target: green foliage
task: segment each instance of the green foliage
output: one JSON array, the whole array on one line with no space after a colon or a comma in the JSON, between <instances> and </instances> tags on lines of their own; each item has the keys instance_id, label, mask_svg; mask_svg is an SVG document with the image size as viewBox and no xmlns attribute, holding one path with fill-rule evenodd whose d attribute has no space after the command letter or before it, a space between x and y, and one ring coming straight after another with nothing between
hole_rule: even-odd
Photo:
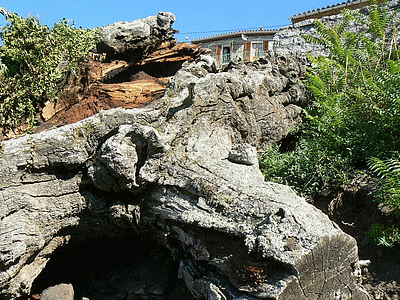
<instances>
[{"instance_id":1,"label":"green foliage","mask_svg":"<svg viewBox=\"0 0 400 300\"><path fill-rule=\"evenodd\" d=\"M384 159L374 158L369 159L368 165L372 171L376 173L379 178L379 183L380 187L376 198L380 205L385 206L389 209L392 219L396 221L392 224L385 226L381 224L375 224L368 233L369 238L379 245L387 247L393 247L395 244L400 245L400 227L399 223L400 215L400 156L399 152L393 152L393 157Z\"/></svg>"},{"instance_id":2,"label":"green foliage","mask_svg":"<svg viewBox=\"0 0 400 300\"><path fill-rule=\"evenodd\" d=\"M383 160L376 158L371 158L369 161L369 167L380 177L381 191L378 195L378 200L384 205L388 206L392 209L392 213L400 217L400 157L397 153L397 157L392 158L388 158Z\"/></svg>"},{"instance_id":3,"label":"green foliage","mask_svg":"<svg viewBox=\"0 0 400 300\"><path fill-rule=\"evenodd\" d=\"M346 23L349 20L358 21L368 29L364 32L337 31L317 21L317 30L321 35L320 41L329 51L329 57L312 58L312 62L316 65L316 69L310 70L308 78L308 86L314 94L317 101L309 113L313 118L312 126L315 131L324 133L323 139L329 139L332 148L336 148L339 153L346 156L355 164L365 162L368 157L381 156L394 149L400 149L400 139L396 138L400 136L400 121L398 117L400 109L400 62L397 57L396 44L393 27L386 30L381 26L388 26L387 13L381 6L372 5L368 17L356 12L344 12Z\"/></svg>"},{"instance_id":4,"label":"green foliage","mask_svg":"<svg viewBox=\"0 0 400 300\"><path fill-rule=\"evenodd\" d=\"M7 25L1 28L0 35L3 44L0 50L0 126L14 127L20 123L22 118L26 118L31 125L35 122L36 108L47 100L52 100L56 99L57 85L66 72L74 72L80 63L86 60L98 37L98 32L94 30L76 28L74 24L64 19L59 21L51 28L40 24L39 20L33 17L24 18L14 13L10 13L0 7L0 13L6 17Z\"/></svg>"},{"instance_id":5,"label":"green foliage","mask_svg":"<svg viewBox=\"0 0 400 300\"><path fill-rule=\"evenodd\" d=\"M309 70L306 84L313 94L315 99L314 103L307 108L303 134L293 152L282 153L276 148L271 149L261 159L261 165L267 179L277 180L294 186L305 194L312 195L324 193L329 190L333 191L345 183L356 167L365 165L371 157L385 158L393 151L400 149L400 62L397 37L398 18L391 16L385 7L373 4L369 8L369 14L365 15L355 11L344 11L343 23L330 28L317 19L314 23L319 36L306 36L305 39L323 46L330 53L325 57L309 57L314 67ZM397 210L400 206L398 179L394 179L394 168L399 166L393 161L381 161L373 158L374 165L372 169L385 176L384 189L381 193L385 204ZM348 30L350 24L358 24L359 31ZM385 233L383 243L387 243L389 234ZM386 232L394 232L395 226ZM390 172L384 174L385 166Z\"/></svg>"},{"instance_id":6,"label":"green foliage","mask_svg":"<svg viewBox=\"0 0 400 300\"><path fill-rule=\"evenodd\" d=\"M369 230L368 235L369 239L376 243L377 245L387 247L392 247L396 245L396 244L400 244L400 230L398 226L393 225L385 226L381 224L377 223L372 226L373 227Z\"/></svg>"},{"instance_id":7,"label":"green foliage","mask_svg":"<svg viewBox=\"0 0 400 300\"><path fill-rule=\"evenodd\" d=\"M293 187L300 193L306 196L319 194L320 195L327 195L335 187L339 186L347 180L348 174L344 171L347 164L345 159L339 155L335 155L325 148L320 144L317 137L303 138L298 143L294 151L290 151L281 153L279 147L276 145L269 149L261 156L260 163L260 167L266 179L289 185Z\"/></svg>"}]
</instances>

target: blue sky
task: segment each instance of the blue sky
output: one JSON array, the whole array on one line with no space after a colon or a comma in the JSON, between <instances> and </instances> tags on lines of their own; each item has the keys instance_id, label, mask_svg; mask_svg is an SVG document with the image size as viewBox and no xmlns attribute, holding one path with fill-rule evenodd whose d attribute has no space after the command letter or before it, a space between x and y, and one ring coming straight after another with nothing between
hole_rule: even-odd
<instances>
[{"instance_id":1,"label":"blue sky","mask_svg":"<svg viewBox=\"0 0 400 300\"><path fill-rule=\"evenodd\" d=\"M101 27L119 21L130 21L156 14L160 11L169 11L175 14L177 19L173 27L181 32L175 36L181 41L184 41L186 36L191 39L218 34L230 30L242 29L271 28L279 27L290 23L289 17L299 13L339 3L331 0L311 0L307 1L289 0L283 2L274 0L257 0L227 1L205 0L201 1L189 0L168 1L164 0L151 1L121 0L96 0L82 1L72 0L67 1L47 0L0 0L0 6L10 11L15 12L24 17L31 15L39 18L42 23L51 26L60 19L65 18L74 20L77 26L88 28ZM0 14L0 26L5 25L4 17Z\"/></svg>"}]
</instances>

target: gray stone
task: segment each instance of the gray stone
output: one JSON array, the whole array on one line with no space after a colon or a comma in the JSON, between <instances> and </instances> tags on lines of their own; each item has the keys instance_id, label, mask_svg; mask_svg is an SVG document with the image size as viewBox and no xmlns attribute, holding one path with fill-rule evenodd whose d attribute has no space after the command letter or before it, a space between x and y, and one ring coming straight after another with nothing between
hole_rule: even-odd
<instances>
[{"instance_id":1,"label":"gray stone","mask_svg":"<svg viewBox=\"0 0 400 300\"><path fill-rule=\"evenodd\" d=\"M258 159L257 152L256 148L246 143L242 144L233 145L230 151L229 152L228 159L232 162L241 164L250 165L258 164Z\"/></svg>"},{"instance_id":2,"label":"gray stone","mask_svg":"<svg viewBox=\"0 0 400 300\"><path fill-rule=\"evenodd\" d=\"M43 291L41 295L41 300L74 300L74 293L73 286L70 284L59 284L59 285L51 287L48 288Z\"/></svg>"},{"instance_id":3,"label":"gray stone","mask_svg":"<svg viewBox=\"0 0 400 300\"><path fill-rule=\"evenodd\" d=\"M100 148L97 157L96 163L89 167L88 172L89 176L93 181L94 185L100 189L105 191L116 190L114 191L125 190L133 190L139 187L139 183L137 182L136 173L144 163L143 159L146 158L149 160L158 153L163 151L164 147L156 130L151 127L136 125L121 125L117 133L105 141Z\"/></svg>"},{"instance_id":4,"label":"gray stone","mask_svg":"<svg viewBox=\"0 0 400 300\"><path fill-rule=\"evenodd\" d=\"M137 62L141 57L144 51L147 51L164 41L168 40L172 40L173 35L176 31L171 27L173 23L176 19L175 15L169 12L159 12L157 16L151 16L143 19L139 19L131 22L119 22L100 28L101 37L97 45L97 51L101 53L107 53L107 58L109 59L122 57L133 62Z\"/></svg>"},{"instance_id":5,"label":"gray stone","mask_svg":"<svg viewBox=\"0 0 400 300\"><path fill-rule=\"evenodd\" d=\"M234 139L238 136L251 145L259 145L258 148L265 148L280 140L288 134L290 130L301 123L302 106L307 103L304 88L298 86L297 79L303 71L298 61L291 58L282 57L271 57L270 61L260 62L251 66L240 64L233 66L225 72L217 73L208 73L201 62L185 65L170 81L166 95L176 95L171 101L177 101L170 110L171 116L193 103L193 110L208 110L211 118L216 119L223 115L225 120L235 131ZM192 88L187 90L188 85Z\"/></svg>"},{"instance_id":6,"label":"gray stone","mask_svg":"<svg viewBox=\"0 0 400 300\"><path fill-rule=\"evenodd\" d=\"M161 295L165 293L165 290L161 288L159 284L157 283L155 284L151 287L149 289L149 293L155 295Z\"/></svg>"}]
</instances>

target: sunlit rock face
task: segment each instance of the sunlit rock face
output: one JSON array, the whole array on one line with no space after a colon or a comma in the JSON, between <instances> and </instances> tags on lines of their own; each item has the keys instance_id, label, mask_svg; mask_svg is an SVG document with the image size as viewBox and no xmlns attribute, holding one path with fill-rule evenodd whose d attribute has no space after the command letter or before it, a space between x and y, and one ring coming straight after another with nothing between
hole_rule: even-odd
<instances>
[{"instance_id":1,"label":"sunlit rock face","mask_svg":"<svg viewBox=\"0 0 400 300\"><path fill-rule=\"evenodd\" d=\"M120 59L121 57L126 58L130 55L129 60L138 62L142 57L144 52L153 50L164 41L172 40L173 36L176 31L172 28L172 25L176 19L175 15L169 12L160 12L158 15L132 21L133 22L119 22L100 28L101 37L97 46L97 51L101 53L107 53L109 59Z\"/></svg>"}]
</instances>

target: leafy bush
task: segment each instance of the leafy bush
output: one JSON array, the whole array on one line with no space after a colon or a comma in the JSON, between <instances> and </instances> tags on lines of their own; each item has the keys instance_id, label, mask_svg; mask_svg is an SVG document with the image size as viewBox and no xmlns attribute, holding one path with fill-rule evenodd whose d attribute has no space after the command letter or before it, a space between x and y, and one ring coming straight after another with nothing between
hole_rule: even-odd
<instances>
[{"instance_id":1,"label":"leafy bush","mask_svg":"<svg viewBox=\"0 0 400 300\"><path fill-rule=\"evenodd\" d=\"M337 187L347 180L348 174L345 170L349 165L346 159L326 148L322 146L317 136L303 138L298 143L294 151L281 153L278 146L276 145L266 151L262 156L260 160L260 166L266 179L289 185L295 188L301 194L305 196L320 195L326 195L333 191L334 187Z\"/></svg>"},{"instance_id":2,"label":"leafy bush","mask_svg":"<svg viewBox=\"0 0 400 300\"><path fill-rule=\"evenodd\" d=\"M313 93L315 100L307 109L303 135L296 149L290 153L281 153L274 147L260 159L267 179L276 179L295 186L304 193L314 195L338 188L347 180L355 168L367 164L382 177L382 188L379 199L383 204L391 207L394 214L399 214L400 202L399 159L389 158L391 152L400 150L400 59L397 38L398 18L390 14L386 7L373 4L369 8L369 14L365 15L355 11L344 11L342 23L333 27L328 27L318 20L314 21L318 36L305 36L307 40L324 46L329 52L328 57L309 57L314 66L309 70L306 84ZM385 226L377 225L371 230L370 235L381 244L387 246L400 241L399 224ZM348 30L349 24L358 24L359 31Z\"/></svg>"},{"instance_id":3,"label":"leafy bush","mask_svg":"<svg viewBox=\"0 0 400 300\"><path fill-rule=\"evenodd\" d=\"M308 86L314 93L316 99L315 106L308 112L313 118L311 126L314 131L323 133L321 137L326 145L336 152L348 157L353 164L364 164L368 158L373 156L382 157L391 150L400 149L400 120L399 116L400 108L400 63L398 55L395 31L395 24L386 29L381 26L389 26L387 12L382 6L372 5L368 17L356 12L344 12L345 22L335 29L329 28L317 20L315 25L322 38L311 40L318 41L330 51L330 57L311 58L317 68L309 71ZM347 24L351 21L355 21L367 28L364 32L352 32L344 30L343 24Z\"/></svg>"},{"instance_id":4,"label":"leafy bush","mask_svg":"<svg viewBox=\"0 0 400 300\"><path fill-rule=\"evenodd\" d=\"M65 73L76 70L79 63L86 60L98 37L98 32L94 30L76 28L74 24L64 19L59 21L51 28L40 24L39 20L33 17L24 18L14 13L10 13L0 7L0 13L6 17L7 25L1 28L0 35L3 44L0 50L0 126L14 127L19 124L24 117L30 124L34 124L37 107L47 101L56 99L57 85Z\"/></svg>"}]
</instances>

